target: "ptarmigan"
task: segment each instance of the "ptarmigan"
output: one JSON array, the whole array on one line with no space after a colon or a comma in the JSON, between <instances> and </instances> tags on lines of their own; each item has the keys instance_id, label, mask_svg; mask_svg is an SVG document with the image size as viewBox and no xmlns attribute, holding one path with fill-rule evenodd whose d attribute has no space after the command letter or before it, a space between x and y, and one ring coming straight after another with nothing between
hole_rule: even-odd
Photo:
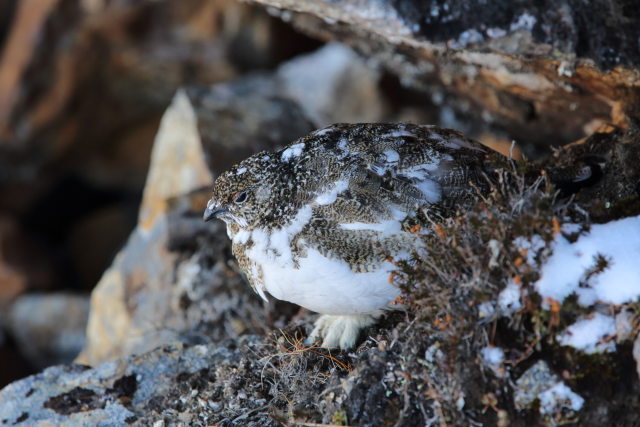
<instances>
[{"instance_id":1,"label":"ptarmigan","mask_svg":"<svg viewBox=\"0 0 640 427\"><path fill-rule=\"evenodd\" d=\"M220 218L226 222L233 252L255 291L264 298L266 291L277 299L286 300L323 314L318 320L310 338L321 338L323 347L351 348L355 343L360 330L374 322L377 317L400 293L390 278L396 261L410 258L412 252L426 249L419 233L429 232L435 219L475 201L479 192L486 191L489 186L488 176L502 156L456 131L430 126L406 124L337 124L313 132L275 153L262 152L242 161L216 179L211 199L204 214L205 220Z\"/></svg>"}]
</instances>

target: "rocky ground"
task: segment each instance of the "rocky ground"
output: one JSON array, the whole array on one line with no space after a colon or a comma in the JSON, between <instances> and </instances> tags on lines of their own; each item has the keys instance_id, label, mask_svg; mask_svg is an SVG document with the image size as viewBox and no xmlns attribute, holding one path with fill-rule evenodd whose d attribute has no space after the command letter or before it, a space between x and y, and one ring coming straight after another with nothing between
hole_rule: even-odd
<instances>
[{"instance_id":1,"label":"rocky ground","mask_svg":"<svg viewBox=\"0 0 640 427\"><path fill-rule=\"evenodd\" d=\"M10 64L23 73L5 73L8 55L0 63L0 88L24 86L22 90L1 91L0 118L3 122L0 242L2 325L7 337L39 369L59 363L0 390L0 424L160 425L635 425L640 396L640 282L634 254L640 254L640 138L638 14L630 5L601 0L586 7L578 2L526 4L441 1L418 2L304 1L255 0L255 5L205 0L182 2L53 2L31 18L32 31L51 34L47 52L36 37L33 57ZM476 209L442 220L428 238L430 257L399 267L395 280L403 290L404 309L389 312L380 323L366 330L354 351L331 351L303 344L315 315L281 301L262 302L244 281L232 257L223 224L201 222L212 179L231 164L255 152L281 146L327 123L359 121L408 121L454 127L507 154L523 152L536 160L505 165L501 181ZM110 194L110 204L96 203L81 216L88 225L66 224L64 263L51 254L52 234L46 245L33 237L34 217L84 194ZM83 277L90 283L94 269L73 268L76 253L88 253L119 232L129 237L92 292L90 302L77 292L83 285L52 294L56 280ZM563 183L589 169L588 182L576 193ZM143 194L133 222L124 212L136 204L124 194ZM17 26L2 35L6 51L19 39ZM53 70L49 79L33 80L34 69ZM59 199L58 192L80 186L75 198ZM17 2L13 6L14 22L27 15ZM577 264L575 279L556 275L565 270Z\"/></svg>"}]
</instances>

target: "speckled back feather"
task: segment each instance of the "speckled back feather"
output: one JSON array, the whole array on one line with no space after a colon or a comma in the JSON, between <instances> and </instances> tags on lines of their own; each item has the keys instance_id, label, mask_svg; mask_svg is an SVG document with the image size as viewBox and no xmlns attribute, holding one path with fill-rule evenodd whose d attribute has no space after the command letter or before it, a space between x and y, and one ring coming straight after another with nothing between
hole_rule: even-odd
<instances>
[{"instance_id":1,"label":"speckled back feather","mask_svg":"<svg viewBox=\"0 0 640 427\"><path fill-rule=\"evenodd\" d=\"M302 207L311 206L311 217L290 241L293 254L304 255L306 249L312 247L327 257L345 260L355 272L370 271L391 255L414 249L421 244L410 229L428 231L431 227L433 217L444 216L477 200L478 193L487 190L494 165L505 158L454 130L410 124L337 124L309 134L275 153L259 153L241 162L216 180L213 200L230 204L232 197L240 192L248 191L248 200L229 214L228 228L231 236L241 230L251 230L257 227L266 230L280 229L293 221ZM234 242L233 250L244 270L249 271L255 267L245 254L252 242ZM401 223L397 233L384 228L395 221Z\"/></svg>"}]
</instances>

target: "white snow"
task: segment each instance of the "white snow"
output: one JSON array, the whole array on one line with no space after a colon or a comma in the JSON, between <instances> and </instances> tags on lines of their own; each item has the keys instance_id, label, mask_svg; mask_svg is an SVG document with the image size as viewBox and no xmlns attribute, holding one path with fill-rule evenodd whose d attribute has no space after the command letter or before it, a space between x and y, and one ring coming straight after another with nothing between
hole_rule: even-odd
<instances>
[{"instance_id":1,"label":"white snow","mask_svg":"<svg viewBox=\"0 0 640 427\"><path fill-rule=\"evenodd\" d=\"M479 31L474 28L467 30L460 33L457 39L450 42L450 47L457 49L462 48L472 43L477 43L483 41L484 39L483 35Z\"/></svg>"},{"instance_id":2,"label":"white snow","mask_svg":"<svg viewBox=\"0 0 640 427\"><path fill-rule=\"evenodd\" d=\"M584 403L584 399L573 391L562 382L559 382L549 389L540 393L538 397L540 401L540 413L544 415L548 414L552 414L558 411L563 407L567 407L575 411L579 411L582 407Z\"/></svg>"},{"instance_id":3,"label":"white snow","mask_svg":"<svg viewBox=\"0 0 640 427\"><path fill-rule=\"evenodd\" d=\"M493 367L498 367L504 360L504 353L502 349L498 347L486 347L481 350L481 354L484 362Z\"/></svg>"},{"instance_id":4,"label":"white snow","mask_svg":"<svg viewBox=\"0 0 640 427\"><path fill-rule=\"evenodd\" d=\"M616 326L614 318L596 312L592 318L580 320L568 327L566 331L557 338L561 345L570 346L583 351L589 354L615 351L616 347L613 341L604 342L603 339L616 333Z\"/></svg>"},{"instance_id":5,"label":"white snow","mask_svg":"<svg viewBox=\"0 0 640 427\"><path fill-rule=\"evenodd\" d=\"M575 243L571 243L560 234L553 243L553 253L541 270L541 277L534 286L544 299L551 298L561 302L571 294L576 293L580 304L588 307L597 301L614 304L636 301L640 295L640 223L640 216L621 219L604 224L593 225L589 233L579 237ZM588 281L588 286L579 286L581 281L585 281L587 272L593 268L598 254L603 255L608 261L608 266L601 272L593 275Z\"/></svg>"},{"instance_id":6,"label":"white snow","mask_svg":"<svg viewBox=\"0 0 640 427\"><path fill-rule=\"evenodd\" d=\"M561 227L563 233L570 234L577 233L581 231L582 230L582 226L581 224L573 223L563 223Z\"/></svg>"},{"instance_id":7,"label":"white snow","mask_svg":"<svg viewBox=\"0 0 640 427\"><path fill-rule=\"evenodd\" d=\"M494 305L490 302L484 302L478 305L478 314L480 319L482 319L493 316L494 312L495 314L495 309Z\"/></svg>"},{"instance_id":8,"label":"white snow","mask_svg":"<svg viewBox=\"0 0 640 427\"><path fill-rule=\"evenodd\" d=\"M506 315L517 311L521 309L522 305L520 299L520 295L521 287L517 284L511 281L500 293L498 297L498 304L501 310L503 315Z\"/></svg>"},{"instance_id":9,"label":"white snow","mask_svg":"<svg viewBox=\"0 0 640 427\"><path fill-rule=\"evenodd\" d=\"M456 401L456 407L460 412L464 407L466 402L465 401L465 397L464 393L461 392L461 393L457 400Z\"/></svg>"},{"instance_id":10,"label":"white snow","mask_svg":"<svg viewBox=\"0 0 640 427\"><path fill-rule=\"evenodd\" d=\"M538 235L534 235L529 239L525 238L520 236L520 237L515 238L513 242L514 246L521 250L526 250L526 255L527 263L532 266L537 266L535 259L536 254L542 249L545 248L546 244L544 240Z\"/></svg>"},{"instance_id":11,"label":"white snow","mask_svg":"<svg viewBox=\"0 0 640 427\"><path fill-rule=\"evenodd\" d=\"M304 150L305 144L303 143L300 143L292 145L282 152L281 159L284 161L288 161L293 157L298 157L301 155L303 148Z\"/></svg>"}]
</instances>

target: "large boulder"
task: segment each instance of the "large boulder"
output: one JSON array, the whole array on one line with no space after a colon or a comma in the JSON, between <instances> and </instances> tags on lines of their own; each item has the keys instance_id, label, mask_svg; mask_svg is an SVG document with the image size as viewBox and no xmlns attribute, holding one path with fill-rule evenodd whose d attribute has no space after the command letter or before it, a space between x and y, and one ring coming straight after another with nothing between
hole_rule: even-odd
<instances>
[{"instance_id":1,"label":"large boulder","mask_svg":"<svg viewBox=\"0 0 640 427\"><path fill-rule=\"evenodd\" d=\"M403 84L424 90L424 96L444 108L451 108L472 117L482 116L485 121L505 131L518 141L558 146L590 134L606 122L624 126L639 119L638 101L640 92L640 50L637 45L640 17L630 4L607 0L598 0L586 8L581 2L542 1L534 4L504 0L493 2L456 0L452 1L332 0L252 0L307 34L326 40L339 40L353 47L372 61L377 61L400 78Z\"/></svg>"}]
</instances>

